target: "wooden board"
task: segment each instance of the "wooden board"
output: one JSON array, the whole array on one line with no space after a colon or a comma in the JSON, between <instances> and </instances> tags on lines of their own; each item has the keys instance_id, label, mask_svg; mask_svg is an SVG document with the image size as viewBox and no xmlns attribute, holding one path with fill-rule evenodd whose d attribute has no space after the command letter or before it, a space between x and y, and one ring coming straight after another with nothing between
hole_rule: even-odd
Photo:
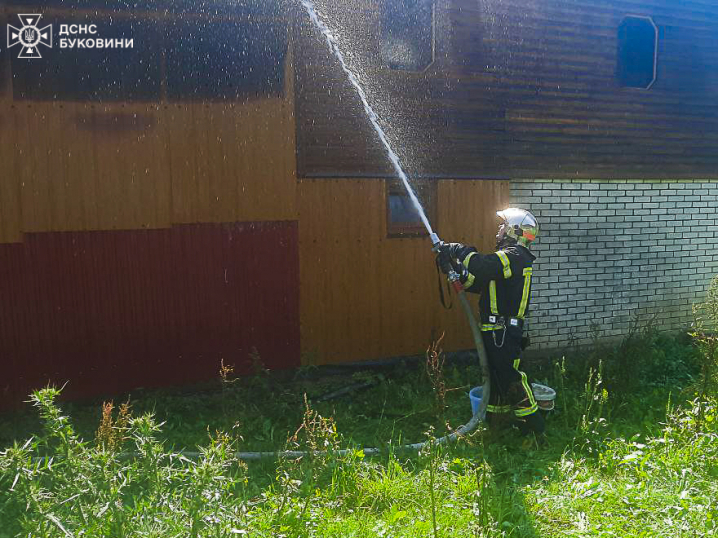
<instances>
[{"instance_id":1,"label":"wooden board","mask_svg":"<svg viewBox=\"0 0 718 538\"><path fill-rule=\"evenodd\" d=\"M166 138L169 162L172 172L172 192L173 222L216 222L242 220L290 220L296 218L295 201L296 197L294 131L292 116L293 103L275 99L248 103L244 105L214 104L191 106L169 106L167 112Z\"/></svg>"},{"instance_id":2,"label":"wooden board","mask_svg":"<svg viewBox=\"0 0 718 538\"><path fill-rule=\"evenodd\" d=\"M0 409L21 404L31 391L52 383L60 387L69 381L64 397L109 396L141 387L145 388L195 383L218 378L220 362L236 366L236 373L252 372L251 352L256 349L266 367L276 369L299 366L298 237L297 222L179 225L171 229L27 234L23 244L0 245L0 350L4 371L0 384Z\"/></svg>"},{"instance_id":3,"label":"wooden board","mask_svg":"<svg viewBox=\"0 0 718 538\"><path fill-rule=\"evenodd\" d=\"M10 89L11 84L8 52L3 46L0 50L0 142L0 194L0 243L18 242L22 240L22 219L20 199L20 181L16 172L16 150L14 136L16 131L11 106L12 106ZM4 13L0 13L0 26L6 28L6 18Z\"/></svg>"},{"instance_id":4,"label":"wooden board","mask_svg":"<svg viewBox=\"0 0 718 538\"><path fill-rule=\"evenodd\" d=\"M105 105L70 103L23 102L14 106L15 123L18 127L16 153L20 159L18 174L22 186L23 232L79 230L157 228L170 226L170 190L171 182L168 159L163 156L162 117L158 106L121 104Z\"/></svg>"},{"instance_id":5,"label":"wooden board","mask_svg":"<svg viewBox=\"0 0 718 538\"><path fill-rule=\"evenodd\" d=\"M504 0L436 0L436 62L423 73L393 71L382 65L380 46L382 0L365 0L360 3L338 0L325 9L327 20L341 37L352 66L358 71L391 141L413 174L426 177L681 178L715 177L718 173L718 102L714 97L718 81L718 4L711 2L676 3L672 0L612 0L601 2L574 0ZM316 32L300 17L296 30L300 62L297 67L299 174L304 177L359 177L391 174L383 150L367 122L357 97ZM620 87L616 74L619 25L626 15L651 16L658 28L657 82L648 90Z\"/></svg>"},{"instance_id":6,"label":"wooden board","mask_svg":"<svg viewBox=\"0 0 718 538\"><path fill-rule=\"evenodd\" d=\"M469 329L458 306L447 312L440 307L434 258L427 237L398 239L386 237L385 185L383 180L300 180L299 185L300 239L300 304L303 363L320 364L423 353L433 338L446 331L445 350L465 349L472 346ZM485 250L492 248L496 231L495 211L508 203L508 182L440 181L438 191L438 222L434 223L439 234L447 240L462 240Z\"/></svg>"},{"instance_id":7,"label":"wooden board","mask_svg":"<svg viewBox=\"0 0 718 538\"><path fill-rule=\"evenodd\" d=\"M10 84L0 96L0 134L5 142L0 149L3 168L0 184L0 242L19 242L24 232L167 228L176 223L296 220L296 164L292 50L286 55L284 97L261 97L235 102L202 102L164 103L13 101ZM11 76L6 61L0 76Z\"/></svg>"}]
</instances>

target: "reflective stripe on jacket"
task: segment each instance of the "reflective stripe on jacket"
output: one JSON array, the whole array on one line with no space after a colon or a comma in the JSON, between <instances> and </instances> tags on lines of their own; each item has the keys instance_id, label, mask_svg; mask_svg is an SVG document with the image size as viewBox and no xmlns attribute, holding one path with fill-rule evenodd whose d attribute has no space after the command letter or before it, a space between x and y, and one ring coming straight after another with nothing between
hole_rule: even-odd
<instances>
[{"instance_id":1,"label":"reflective stripe on jacket","mask_svg":"<svg viewBox=\"0 0 718 538\"><path fill-rule=\"evenodd\" d=\"M464 279L463 285L467 291L482 294L479 303L481 314L482 330L492 330L489 319L491 315L507 318L512 317L523 319L528 313L530 301L532 270L532 265L535 257L527 248L520 245L506 247L492 254L481 254L473 248L465 248L459 255L459 259L468 270L468 278Z\"/></svg>"}]
</instances>

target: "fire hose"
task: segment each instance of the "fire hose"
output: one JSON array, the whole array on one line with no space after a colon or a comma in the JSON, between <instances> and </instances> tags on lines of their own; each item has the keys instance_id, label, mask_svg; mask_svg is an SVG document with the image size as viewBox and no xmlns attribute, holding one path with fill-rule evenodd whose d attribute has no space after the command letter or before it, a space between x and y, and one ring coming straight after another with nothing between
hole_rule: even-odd
<instances>
[{"instance_id":1,"label":"fire hose","mask_svg":"<svg viewBox=\"0 0 718 538\"><path fill-rule=\"evenodd\" d=\"M479 360L483 385L481 402L478 410L476 414L480 420L484 420L488 403L490 396L490 377L488 359L482 336L460 279L458 273L450 266L445 269L447 273L447 278L452 288L453 288L464 311L470 328ZM433 246L433 250L437 252L441 249L444 243L439 239L437 233L432 233L430 237Z\"/></svg>"}]
</instances>

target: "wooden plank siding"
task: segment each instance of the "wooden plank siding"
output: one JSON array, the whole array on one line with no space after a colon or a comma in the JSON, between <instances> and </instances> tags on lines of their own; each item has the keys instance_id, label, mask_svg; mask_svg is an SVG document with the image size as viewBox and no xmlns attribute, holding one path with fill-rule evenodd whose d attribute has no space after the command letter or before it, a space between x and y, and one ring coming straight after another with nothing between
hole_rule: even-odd
<instances>
[{"instance_id":1,"label":"wooden plank siding","mask_svg":"<svg viewBox=\"0 0 718 538\"><path fill-rule=\"evenodd\" d=\"M18 128L13 134L15 151L10 154L17 159L14 175L2 182L13 192L21 190L22 232L82 230L164 228L174 223L290 220L295 218L295 182L293 103L278 99L264 99L258 102L241 105L229 104L152 106L142 105L93 105L74 103L36 103L6 108L7 116Z\"/></svg>"},{"instance_id":2,"label":"wooden plank siding","mask_svg":"<svg viewBox=\"0 0 718 538\"><path fill-rule=\"evenodd\" d=\"M0 244L18 242L22 240L22 219L20 199L20 182L15 179L16 173L16 161L13 137L15 132L14 117L12 113L11 76L9 69L10 56L3 45L0 49ZM6 28L7 20L4 13L0 11L0 28Z\"/></svg>"},{"instance_id":3,"label":"wooden plank siding","mask_svg":"<svg viewBox=\"0 0 718 538\"><path fill-rule=\"evenodd\" d=\"M423 73L395 72L383 66L379 52L381 0L366 0L359 9L350 0L339 0L325 9L327 22L337 28L352 64L360 73L387 129L412 174L430 177L681 178L715 177L718 173L718 45L718 4L706 1L678 2L671 0L502 0L436 0L436 62ZM314 30L300 17L296 30L298 38L297 92L300 176L360 177L391 174L382 149L369 128L356 97ZM648 90L621 87L616 76L618 27L625 15L651 16L659 29L656 83Z\"/></svg>"},{"instance_id":4,"label":"wooden plank siding","mask_svg":"<svg viewBox=\"0 0 718 538\"><path fill-rule=\"evenodd\" d=\"M178 107L168 113L166 138L172 175L173 222L231 222L237 220L296 220L296 173L293 112L293 102L268 98L259 102L238 106L214 104L195 107Z\"/></svg>"},{"instance_id":5,"label":"wooden plank siding","mask_svg":"<svg viewBox=\"0 0 718 538\"><path fill-rule=\"evenodd\" d=\"M169 99L166 89L160 98L137 98L132 84L119 85L121 94L93 100L68 91L56 98L51 85L29 97L20 93L10 56L18 51L0 46L0 338L0 361L8 374L0 384L0 409L21 404L31 389L71 381L63 395L70 398L110 395L130 390L216 379L221 359L242 374L251 371L251 355L256 349L266 367L274 369L300 366L299 265L292 42L281 55L280 86L265 92L261 85L234 96L214 95L206 99L191 94ZM66 22L76 11L41 9L48 23ZM0 25L26 8L0 6ZM101 16L120 18L136 16L126 11ZM28 60L26 75L32 76L35 60ZM48 51L44 66L55 65ZM63 50L67 54L87 52Z\"/></svg>"},{"instance_id":6,"label":"wooden plank siding","mask_svg":"<svg viewBox=\"0 0 718 538\"><path fill-rule=\"evenodd\" d=\"M16 181L20 181L24 232L119 229L163 228L171 226L170 179L168 159L163 154L162 120L158 107L139 104L95 105L80 103L34 103L17 103L13 109L18 130L15 141L18 162Z\"/></svg>"},{"instance_id":7,"label":"wooden plank siding","mask_svg":"<svg viewBox=\"0 0 718 538\"><path fill-rule=\"evenodd\" d=\"M458 305L447 311L440 306L434 257L426 238L387 238L386 215L386 190L384 180L348 179L305 179L299 181L300 251L300 307L302 358L304 364L320 364L380 358L423 353L431 339L445 331L444 347L447 351L471 348L473 344L466 321ZM496 223L495 210L508 204L509 182L463 181L444 180L438 183L438 206L437 231L448 239L474 245L486 251L494 247Z\"/></svg>"},{"instance_id":8,"label":"wooden plank siding","mask_svg":"<svg viewBox=\"0 0 718 538\"><path fill-rule=\"evenodd\" d=\"M201 222L226 222L295 219L295 162L293 108L292 100L262 99L244 104L190 104L161 106L138 104L35 103L15 105L2 109L3 125L12 121L7 139L15 141L6 152L15 172L3 178L3 200L8 200L19 191L21 204L8 204L22 210L22 232L162 228L178 223ZM19 240L17 225L3 221L6 240Z\"/></svg>"},{"instance_id":9,"label":"wooden plank siding","mask_svg":"<svg viewBox=\"0 0 718 538\"><path fill-rule=\"evenodd\" d=\"M199 100L142 102L135 100L109 100L102 102L42 99L13 99L12 75L9 57L15 48L0 55L0 75L6 83L0 85L0 160L0 242L21 242L23 233L40 232L168 228L175 224L296 220L296 161L292 51L290 42L284 61L284 87L279 96L258 95L234 100ZM54 10L52 15L62 22L63 10ZM8 17L22 8L6 8Z\"/></svg>"},{"instance_id":10,"label":"wooden plank siding","mask_svg":"<svg viewBox=\"0 0 718 538\"><path fill-rule=\"evenodd\" d=\"M252 372L251 352L258 351L266 367L275 369L299 366L299 266L297 222L281 222L179 225L168 229L79 232L28 233L22 244L0 245L0 362L4 368L0 383L0 409L20 405L31 391L51 383L61 386L68 381L65 397L88 397L114 394L134 389L194 383L217 378L221 361L242 373Z\"/></svg>"}]
</instances>

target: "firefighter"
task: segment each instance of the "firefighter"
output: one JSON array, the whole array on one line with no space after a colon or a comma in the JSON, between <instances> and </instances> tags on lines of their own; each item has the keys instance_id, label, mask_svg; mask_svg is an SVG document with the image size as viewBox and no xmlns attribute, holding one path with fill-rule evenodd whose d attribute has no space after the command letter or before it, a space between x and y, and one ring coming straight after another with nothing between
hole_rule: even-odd
<instances>
[{"instance_id":1,"label":"firefighter","mask_svg":"<svg viewBox=\"0 0 718 538\"><path fill-rule=\"evenodd\" d=\"M481 331L489 362L491 388L487 419L492 423L497 415L513 415L523 433L544 433L544 423L526 374L520 369L521 355L527 341L523 336L524 321L529 308L533 262L536 258L528 249L538 234L538 224L534 216L524 209L509 208L496 213L501 220L496 239L496 252L489 254L479 253L476 248L465 246L459 243L444 243L440 246L437 263L446 272L448 267L452 267L460 276L461 283L466 291L480 294Z\"/></svg>"}]
</instances>

